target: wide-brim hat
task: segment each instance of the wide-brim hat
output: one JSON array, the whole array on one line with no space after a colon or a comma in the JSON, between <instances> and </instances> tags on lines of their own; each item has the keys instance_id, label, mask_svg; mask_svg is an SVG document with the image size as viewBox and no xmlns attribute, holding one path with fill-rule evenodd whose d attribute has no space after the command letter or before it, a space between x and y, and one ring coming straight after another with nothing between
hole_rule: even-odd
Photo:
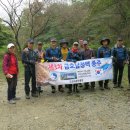
<instances>
[{"instance_id":1,"label":"wide-brim hat","mask_svg":"<svg viewBox=\"0 0 130 130\"><path fill-rule=\"evenodd\" d=\"M110 43L110 39L105 37L106 38L102 38L100 42L101 45L104 45L102 43L103 41L107 41L109 45Z\"/></svg>"},{"instance_id":2,"label":"wide-brim hat","mask_svg":"<svg viewBox=\"0 0 130 130\"><path fill-rule=\"evenodd\" d=\"M66 39L62 39L60 42L60 45L65 44L69 45L68 44L68 41Z\"/></svg>"}]
</instances>

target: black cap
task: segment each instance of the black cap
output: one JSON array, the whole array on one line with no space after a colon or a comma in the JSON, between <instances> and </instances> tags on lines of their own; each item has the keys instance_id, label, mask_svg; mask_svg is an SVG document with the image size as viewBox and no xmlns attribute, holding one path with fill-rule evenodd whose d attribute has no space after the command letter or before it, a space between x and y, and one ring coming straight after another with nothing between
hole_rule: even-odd
<instances>
[{"instance_id":1,"label":"black cap","mask_svg":"<svg viewBox=\"0 0 130 130\"><path fill-rule=\"evenodd\" d=\"M55 38L51 38L50 41L53 42L57 42L57 39Z\"/></svg>"},{"instance_id":2,"label":"black cap","mask_svg":"<svg viewBox=\"0 0 130 130\"><path fill-rule=\"evenodd\" d=\"M108 41L108 45L110 43L110 39L105 37L103 38L102 38L100 42L102 46L102 42L104 41Z\"/></svg>"},{"instance_id":3,"label":"black cap","mask_svg":"<svg viewBox=\"0 0 130 130\"><path fill-rule=\"evenodd\" d=\"M31 38L26 41L29 43L30 43L34 44L34 40Z\"/></svg>"}]
</instances>

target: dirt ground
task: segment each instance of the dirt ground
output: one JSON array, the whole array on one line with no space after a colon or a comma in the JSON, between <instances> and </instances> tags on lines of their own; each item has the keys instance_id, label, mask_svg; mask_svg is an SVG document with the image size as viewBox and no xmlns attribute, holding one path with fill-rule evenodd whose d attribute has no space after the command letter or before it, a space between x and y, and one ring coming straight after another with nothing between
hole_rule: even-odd
<instances>
[{"instance_id":1,"label":"dirt ground","mask_svg":"<svg viewBox=\"0 0 130 130\"><path fill-rule=\"evenodd\" d=\"M130 130L130 92L127 92L126 89L115 89L111 88L111 90L100 91L97 85L95 92L81 90L80 94L75 94L69 95L66 93L62 94L58 92L55 94L51 94L51 88L47 86L44 89L44 93L38 98L32 98L29 100L25 100L24 90L23 79L20 79L18 83L17 96L21 97L21 101L17 101L17 105L12 105L8 104L6 98L7 98L6 93L7 87L6 82L3 82L3 78L0 82L0 130Z\"/></svg>"}]
</instances>

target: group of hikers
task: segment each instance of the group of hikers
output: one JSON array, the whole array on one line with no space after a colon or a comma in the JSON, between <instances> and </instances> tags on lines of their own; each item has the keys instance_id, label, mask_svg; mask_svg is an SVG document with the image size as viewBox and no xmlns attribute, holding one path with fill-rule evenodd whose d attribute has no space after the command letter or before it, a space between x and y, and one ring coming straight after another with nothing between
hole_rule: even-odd
<instances>
[{"instance_id":1,"label":"group of hikers","mask_svg":"<svg viewBox=\"0 0 130 130\"><path fill-rule=\"evenodd\" d=\"M120 37L119 37L114 47L110 49L110 39L108 38L104 38L100 40L101 47L99 47L96 54L94 50L89 47L89 43L85 40L79 40L79 42L74 42L71 49L69 47L69 43L66 39L62 39L59 46L58 46L56 38L51 38L50 41L50 46L48 49L44 50L43 43L39 41L37 44L37 49L33 49L34 47L34 40L30 38L27 42L27 47L24 48L22 54L22 62L24 66L25 70L25 91L26 99L30 99L30 92L32 97L38 97L38 91L39 93L43 92L43 91L42 87L38 84L36 82L35 68L35 64L38 62L62 62L66 61L71 62L76 62L81 60L85 60L97 58L107 58L111 57L113 60L113 64L114 76L113 80L114 88L123 88L122 83L123 72L125 64L128 64L128 74L129 86L128 90L130 90L130 51L124 46L124 42L122 38ZM21 99L17 97L16 96L17 76L19 71L18 66L18 61L15 54L15 46L12 42L7 45L8 52L4 55L3 62L3 71L6 77L8 85L8 95L7 93L8 100L10 104L15 104L17 100ZM79 92L78 86L84 86L83 90L87 90L87 89L91 88L92 92L95 88L95 82L90 83L87 82L83 84L73 84L65 85L66 88L68 88L68 93L70 94L73 92ZM108 86L109 80L104 80L106 81L99 81L99 88L102 90L106 89L110 89L109 84ZM63 93L64 89L63 85L59 85L58 87L58 91ZM56 86L51 86L52 90L52 94L56 92ZM31 79L31 89L29 85Z\"/></svg>"}]
</instances>

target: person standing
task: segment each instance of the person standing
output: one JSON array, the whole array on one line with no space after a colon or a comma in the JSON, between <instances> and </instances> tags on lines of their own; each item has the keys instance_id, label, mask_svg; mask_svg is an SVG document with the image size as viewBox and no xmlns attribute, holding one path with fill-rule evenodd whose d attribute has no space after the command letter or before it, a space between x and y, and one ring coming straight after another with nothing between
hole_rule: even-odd
<instances>
[{"instance_id":1,"label":"person standing","mask_svg":"<svg viewBox=\"0 0 130 130\"><path fill-rule=\"evenodd\" d=\"M51 38L50 46L51 47L46 50L45 58L47 61L48 62L61 62L62 56L60 48L57 47L57 42L56 38ZM61 84L60 86L59 84L58 89L60 92L64 92L64 90ZM55 93L56 91L56 90L55 86L51 86L52 88L52 93Z\"/></svg>"},{"instance_id":2,"label":"person standing","mask_svg":"<svg viewBox=\"0 0 130 130\"><path fill-rule=\"evenodd\" d=\"M28 45L27 48L24 49L22 53L22 61L24 65L25 71L25 89L26 99L30 99L30 88L29 83L31 78L32 81L30 82L32 82L31 87L32 85L31 96L34 97L38 97L36 85L36 81L35 70L35 64L37 60L38 56L34 51L33 49L34 43L33 39L29 39L28 41Z\"/></svg>"},{"instance_id":3,"label":"person standing","mask_svg":"<svg viewBox=\"0 0 130 130\"><path fill-rule=\"evenodd\" d=\"M111 49L109 47L110 41L111 40L107 38L103 38L100 42L101 46L98 50L97 53L97 58L107 58L111 57ZM101 90L104 90L104 87L106 89L110 89L108 86L109 80L104 80L106 81L99 81L99 85Z\"/></svg>"},{"instance_id":4,"label":"person standing","mask_svg":"<svg viewBox=\"0 0 130 130\"><path fill-rule=\"evenodd\" d=\"M7 46L8 52L4 55L3 62L3 66L2 64L3 70L3 72L6 77L8 85L8 89L7 94L8 95L7 98L9 103L11 104L15 104L17 102L14 100L18 100L21 98L16 97L16 88L17 84L18 68L18 63L15 53L15 45L13 43L9 43Z\"/></svg>"},{"instance_id":5,"label":"person standing","mask_svg":"<svg viewBox=\"0 0 130 130\"><path fill-rule=\"evenodd\" d=\"M112 50L112 54L114 63L114 77L113 81L114 85L114 88L123 88L122 84L121 86L123 74L125 64L127 60L127 51L124 45L124 42L122 38L120 36L117 40L117 42L115 46Z\"/></svg>"},{"instance_id":6,"label":"person standing","mask_svg":"<svg viewBox=\"0 0 130 130\"><path fill-rule=\"evenodd\" d=\"M43 48L43 43L39 41L37 44L37 49L34 50L38 56L38 62L39 62L43 63L45 60L45 51L41 48ZM41 88L40 84L37 84L37 89L39 93L39 94L43 92L43 90Z\"/></svg>"},{"instance_id":7,"label":"person standing","mask_svg":"<svg viewBox=\"0 0 130 130\"><path fill-rule=\"evenodd\" d=\"M62 39L60 42L60 45L61 49L60 47L62 56L62 61L66 61L67 56L69 51L68 44L69 44L67 40L66 39ZM68 86L70 85L65 85L66 88L70 87Z\"/></svg>"},{"instance_id":8,"label":"person standing","mask_svg":"<svg viewBox=\"0 0 130 130\"><path fill-rule=\"evenodd\" d=\"M79 43L80 47L79 45L80 51L83 51L84 49L84 43L83 45L84 40L83 39L79 39Z\"/></svg>"},{"instance_id":9,"label":"person standing","mask_svg":"<svg viewBox=\"0 0 130 130\"><path fill-rule=\"evenodd\" d=\"M78 42L74 42L73 45L72 49L68 52L67 58L66 61L70 62L74 62L74 63L78 61L82 60L82 58L78 48L79 44ZM78 84L74 84L73 89L74 93L76 91L78 94L79 92L79 91L77 87L78 87ZM72 85L69 85L69 89L68 93L72 93Z\"/></svg>"},{"instance_id":10,"label":"person standing","mask_svg":"<svg viewBox=\"0 0 130 130\"><path fill-rule=\"evenodd\" d=\"M88 42L86 41L83 42L84 49L81 53L82 56L82 60L86 60L90 59L95 58L94 50L92 50L92 49L88 47ZM89 87L89 83L84 83L84 87L85 86L83 90L87 90ZM91 82L90 85L91 83L91 90L94 90L95 86L95 82Z\"/></svg>"},{"instance_id":11,"label":"person standing","mask_svg":"<svg viewBox=\"0 0 130 130\"><path fill-rule=\"evenodd\" d=\"M62 39L60 42L61 49L62 59L62 60L66 61L67 56L69 51L68 45L68 41L66 39Z\"/></svg>"}]
</instances>

